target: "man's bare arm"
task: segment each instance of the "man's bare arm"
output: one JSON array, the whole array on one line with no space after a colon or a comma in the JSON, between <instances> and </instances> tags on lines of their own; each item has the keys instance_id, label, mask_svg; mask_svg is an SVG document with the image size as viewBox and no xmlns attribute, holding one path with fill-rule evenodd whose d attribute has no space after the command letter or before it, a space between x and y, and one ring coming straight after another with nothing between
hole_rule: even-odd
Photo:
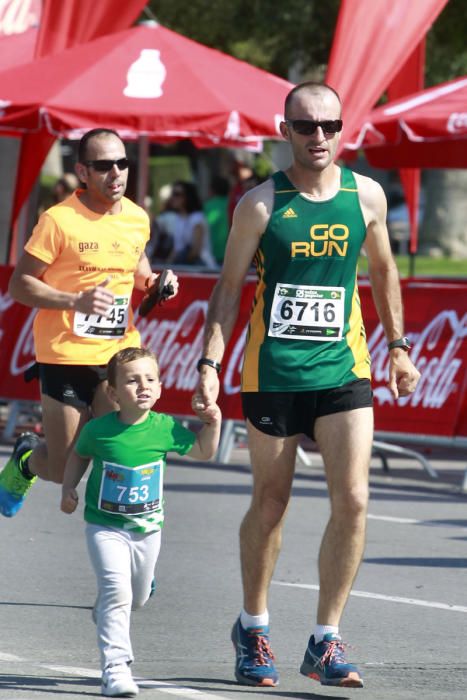
<instances>
[{"instance_id":1,"label":"man's bare arm","mask_svg":"<svg viewBox=\"0 0 467 700\"><path fill-rule=\"evenodd\" d=\"M244 281L270 216L273 198L272 182L268 181L247 193L240 201L235 210L232 225L227 244L222 272L210 298L205 329L203 357L221 362L237 318ZM219 385L216 370L204 364L200 369L200 381L197 394L208 404L217 399Z\"/></svg>"},{"instance_id":2,"label":"man's bare arm","mask_svg":"<svg viewBox=\"0 0 467 700\"><path fill-rule=\"evenodd\" d=\"M370 281L375 305L388 342L401 337L403 333L403 311L398 270L392 254L386 223L386 217L387 211L385 195L378 183L365 177L365 182L361 191L362 206L367 225L367 234L364 246L368 257Z\"/></svg>"},{"instance_id":3,"label":"man's bare arm","mask_svg":"<svg viewBox=\"0 0 467 700\"><path fill-rule=\"evenodd\" d=\"M107 314L115 296L105 288L110 278L98 286L80 293L66 292L50 286L41 279L49 265L29 253L25 252L20 259L12 275L9 285L9 293L16 300L29 307L63 310L75 310L86 313Z\"/></svg>"},{"instance_id":4,"label":"man's bare arm","mask_svg":"<svg viewBox=\"0 0 467 700\"><path fill-rule=\"evenodd\" d=\"M386 223L387 208L385 195L380 185L371 179L359 176L357 180L359 187L360 198L367 228L365 247L368 258L370 279L375 306L388 343L402 337L404 333L403 309L398 270L392 254ZM419 372L412 363L406 351L400 348L390 350L389 387L394 397L404 396L414 392L420 376Z\"/></svg>"}]
</instances>

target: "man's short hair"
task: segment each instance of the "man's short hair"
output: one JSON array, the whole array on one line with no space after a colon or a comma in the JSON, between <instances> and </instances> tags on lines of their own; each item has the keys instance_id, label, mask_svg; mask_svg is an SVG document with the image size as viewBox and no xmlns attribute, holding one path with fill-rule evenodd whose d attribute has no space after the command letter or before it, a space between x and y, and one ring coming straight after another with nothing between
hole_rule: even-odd
<instances>
[{"instance_id":1,"label":"man's short hair","mask_svg":"<svg viewBox=\"0 0 467 700\"><path fill-rule=\"evenodd\" d=\"M159 367L157 358L154 352L147 348L137 347L129 347L119 351L112 356L107 366L107 378L108 382L112 387L116 388L116 380L118 369L118 367L133 361L143 358L148 357L154 360L158 374L159 372Z\"/></svg>"},{"instance_id":2,"label":"man's short hair","mask_svg":"<svg viewBox=\"0 0 467 700\"><path fill-rule=\"evenodd\" d=\"M284 110L285 119L287 119L289 109L295 95L302 90L306 90L310 92L319 92L324 90L328 90L335 95L340 105L342 104L339 94L329 84L312 81L308 81L306 82L300 83L290 90L285 99Z\"/></svg>"},{"instance_id":3,"label":"man's short hair","mask_svg":"<svg viewBox=\"0 0 467 700\"><path fill-rule=\"evenodd\" d=\"M78 148L78 163L84 163L87 159L87 147L90 140L94 138L98 138L104 136L109 136L111 135L116 137L123 142L118 132L112 129L104 128L95 128L85 133L82 137L79 143Z\"/></svg>"}]
</instances>

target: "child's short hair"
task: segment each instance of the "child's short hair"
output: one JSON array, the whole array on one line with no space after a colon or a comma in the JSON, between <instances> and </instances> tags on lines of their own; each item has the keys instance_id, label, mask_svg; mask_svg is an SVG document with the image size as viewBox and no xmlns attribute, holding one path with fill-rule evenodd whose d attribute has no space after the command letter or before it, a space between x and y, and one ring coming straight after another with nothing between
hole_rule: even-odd
<instances>
[{"instance_id":1,"label":"child's short hair","mask_svg":"<svg viewBox=\"0 0 467 700\"><path fill-rule=\"evenodd\" d=\"M158 374L159 372L159 366L155 353L149 349L140 347L130 347L123 349L114 354L108 363L107 368L107 379L109 384L114 387L116 386L116 379L118 367L138 359L148 357L154 360Z\"/></svg>"}]
</instances>

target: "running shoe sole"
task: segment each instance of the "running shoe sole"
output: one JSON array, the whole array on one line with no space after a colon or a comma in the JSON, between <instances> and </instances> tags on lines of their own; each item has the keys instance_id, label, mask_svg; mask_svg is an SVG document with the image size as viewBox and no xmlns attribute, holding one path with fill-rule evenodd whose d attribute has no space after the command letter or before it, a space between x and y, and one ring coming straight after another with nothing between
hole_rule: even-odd
<instances>
[{"instance_id":1,"label":"running shoe sole","mask_svg":"<svg viewBox=\"0 0 467 700\"><path fill-rule=\"evenodd\" d=\"M322 677L316 670L315 666L307 663L304 661L301 666L300 671L301 674L313 680L315 680L321 683L321 685L328 686L352 688L363 688L363 681L357 672L350 672L346 677L334 679L328 679L323 675Z\"/></svg>"}]
</instances>

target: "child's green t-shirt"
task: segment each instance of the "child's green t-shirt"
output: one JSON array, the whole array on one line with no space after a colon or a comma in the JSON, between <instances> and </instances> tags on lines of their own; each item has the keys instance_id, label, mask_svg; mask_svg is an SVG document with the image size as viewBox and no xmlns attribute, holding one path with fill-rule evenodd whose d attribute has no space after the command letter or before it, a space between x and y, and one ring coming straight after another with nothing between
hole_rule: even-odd
<instances>
[{"instance_id":1,"label":"child's green t-shirt","mask_svg":"<svg viewBox=\"0 0 467 700\"><path fill-rule=\"evenodd\" d=\"M151 412L143 423L128 425L121 422L116 411L88 422L81 431L75 447L79 456L92 458L92 467L86 487L84 519L90 523L131 530L135 532L144 533L160 530L164 519L163 479L166 463L166 455L170 450L184 455L191 450L196 438L196 434L185 428L174 418L165 414Z\"/></svg>"}]
</instances>

